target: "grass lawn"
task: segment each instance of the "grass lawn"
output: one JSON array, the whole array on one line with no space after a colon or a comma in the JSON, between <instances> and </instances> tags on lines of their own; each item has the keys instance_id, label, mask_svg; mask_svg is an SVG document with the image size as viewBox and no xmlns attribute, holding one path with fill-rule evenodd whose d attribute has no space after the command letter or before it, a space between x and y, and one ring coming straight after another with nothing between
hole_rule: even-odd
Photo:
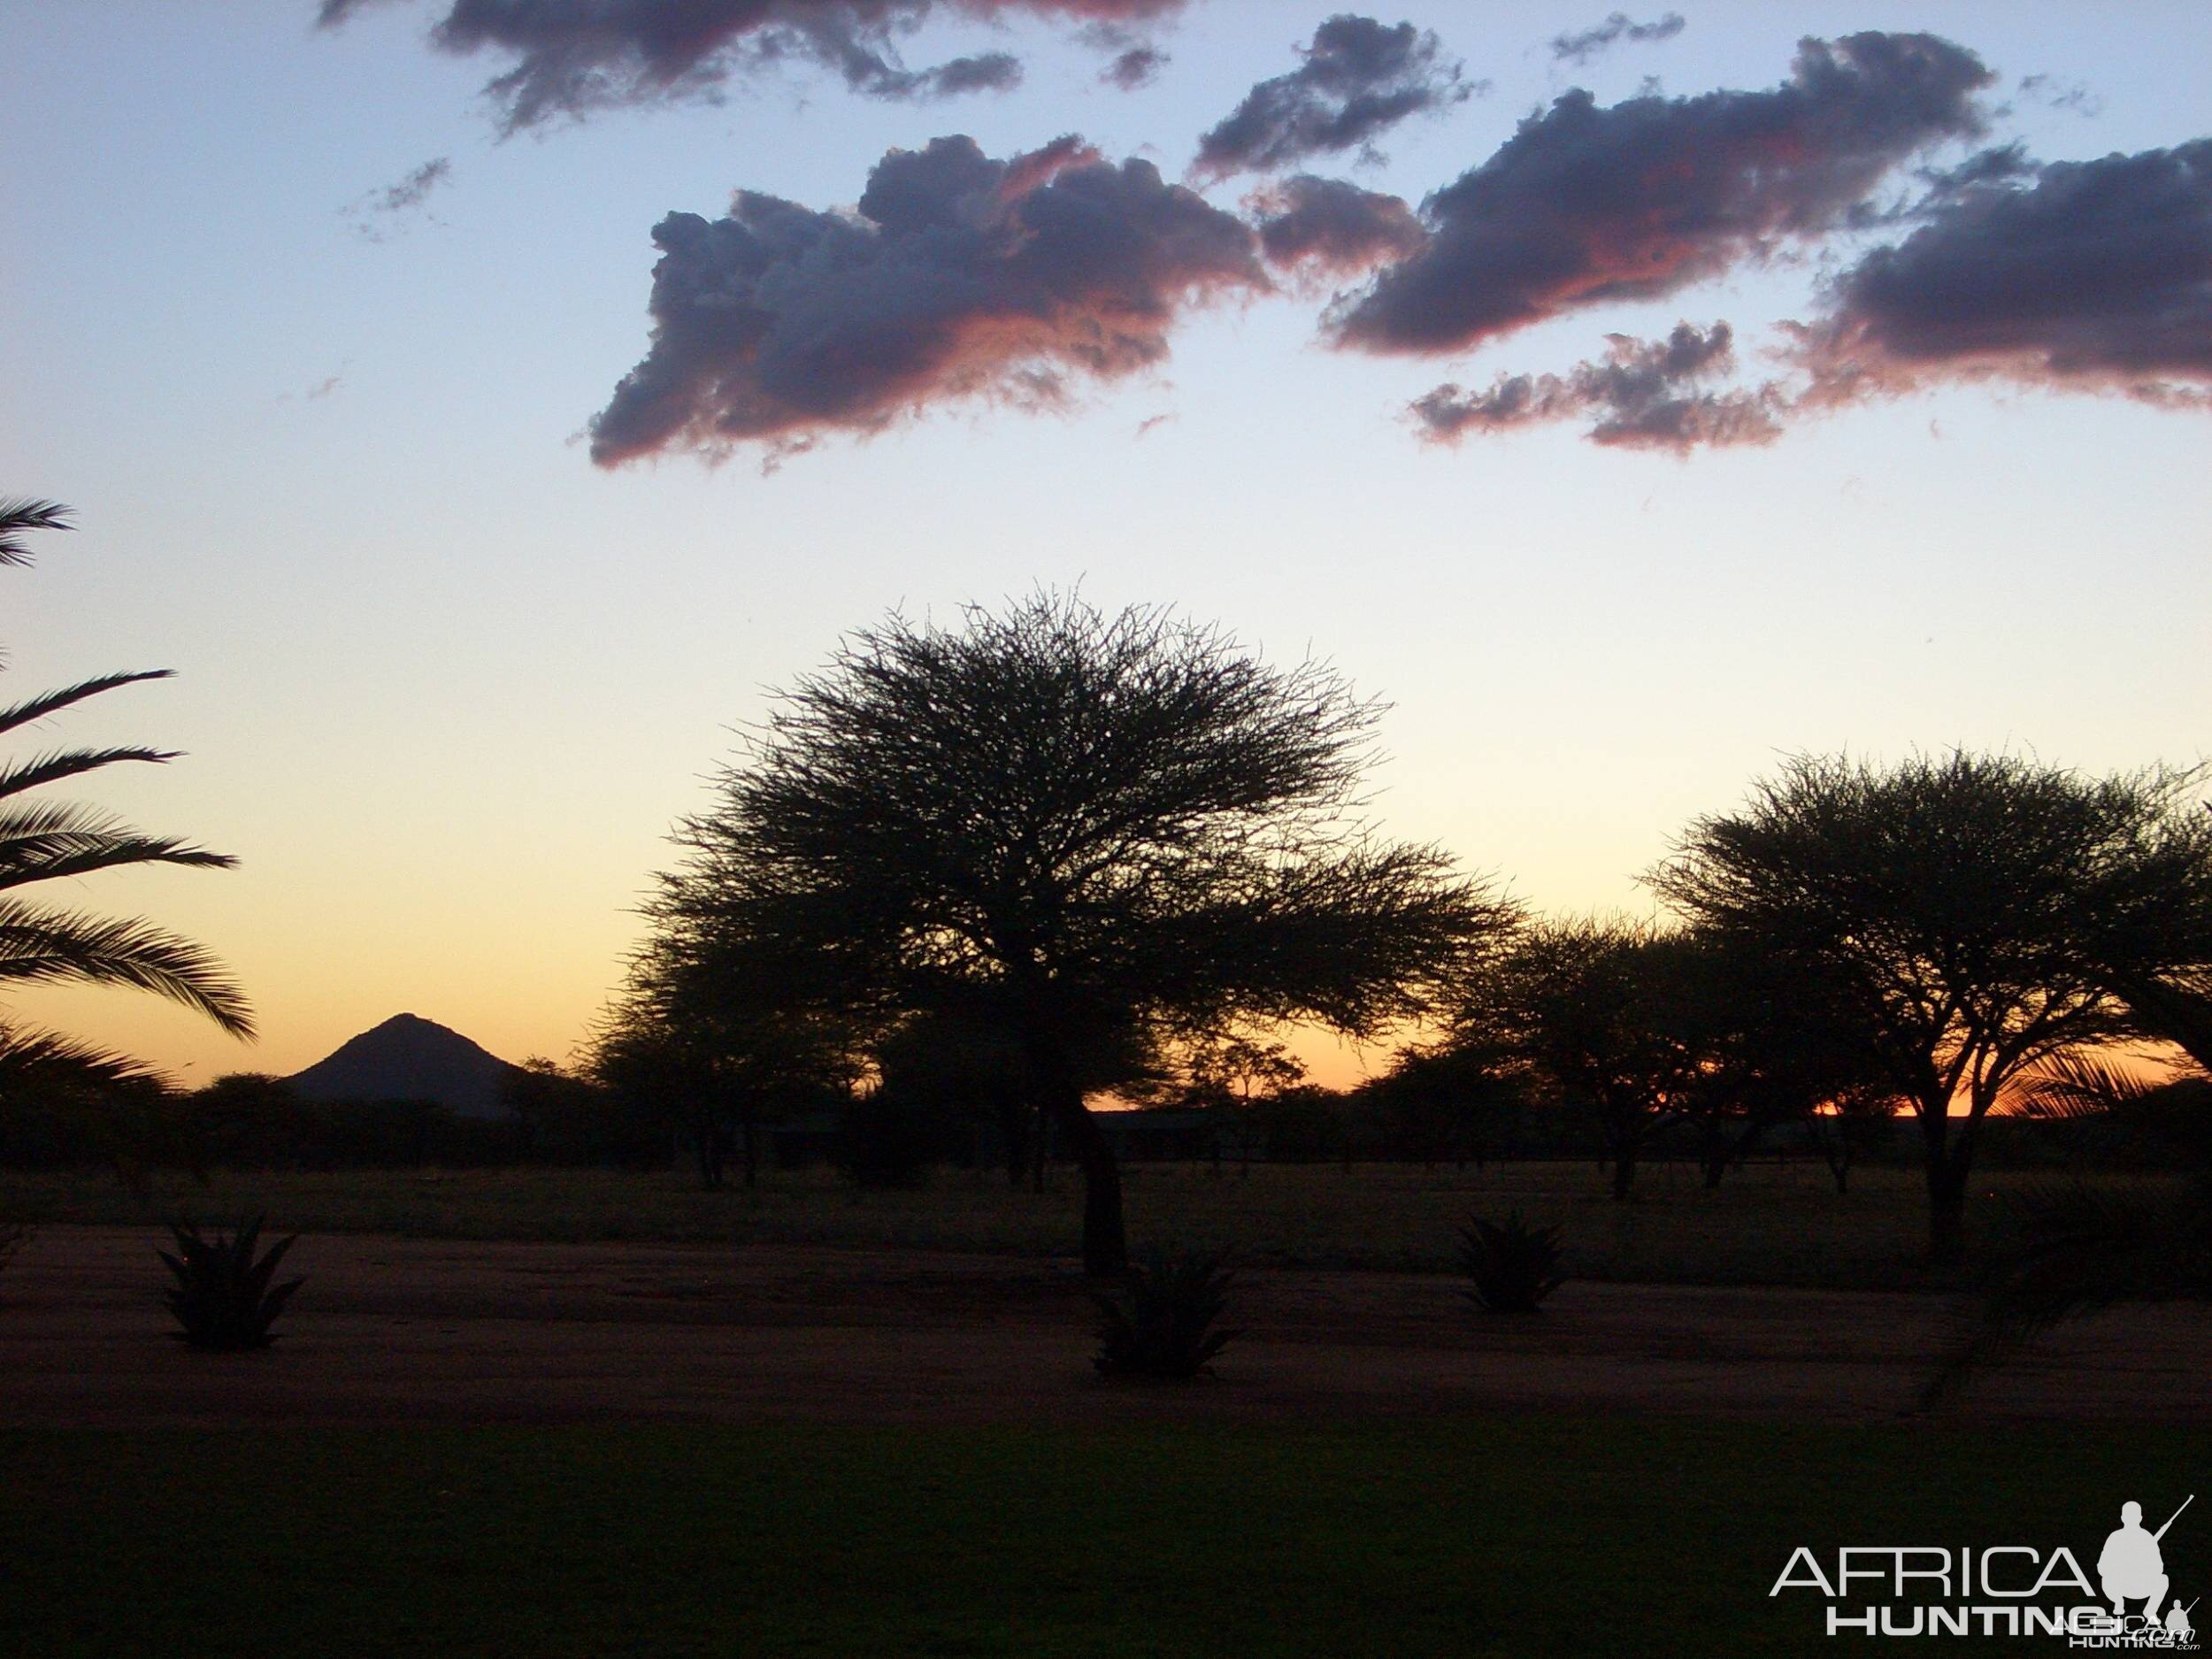
<instances>
[{"instance_id":1,"label":"grass lawn","mask_svg":"<svg viewBox=\"0 0 2212 1659\"><path fill-rule=\"evenodd\" d=\"M2125 1497L2164 1514L2205 1471L2212 1431L1945 1430L1922 1425L1755 1426L1533 1417L1362 1426L1122 1431L664 1428L117 1433L82 1431L0 1432L0 1652L49 1658L388 1656L911 1655L1414 1655L1812 1653L1831 1650L1816 1593L1766 1594L1795 1546L1922 1543L2068 1545L2088 1567ZM2185 1599L2212 1584L2210 1522L2177 1527L2166 1543L2168 1572Z\"/></svg>"},{"instance_id":2,"label":"grass lawn","mask_svg":"<svg viewBox=\"0 0 2212 1659\"><path fill-rule=\"evenodd\" d=\"M1637 1202L1617 1205L1591 1164L1551 1163L1471 1168L1386 1164L1256 1167L1248 1178L1197 1164L1136 1164L1125 1172L1131 1239L1229 1247L1249 1263L1436 1271L1452 1264L1456 1228L1471 1210L1495 1216L1517 1206L1534 1219L1562 1224L1577 1275L1608 1279L1902 1288L1924 1286L1925 1194L1916 1171L1878 1167L1855 1171L1852 1192L1839 1195L1818 1164L1751 1165L1707 1193L1691 1164L1654 1164L1640 1172ZM0 1174L0 1217L142 1225L180 1213L219 1221L265 1211L274 1230L387 1233L416 1237L591 1241L623 1240L921 1247L1043 1255L1073 1255L1080 1234L1080 1179L1056 1169L1044 1194L1011 1190L995 1172L939 1170L920 1191L862 1192L826 1171L772 1173L759 1191L702 1192L684 1173L515 1168L492 1171L219 1174L204 1187L180 1175L161 1176L150 1202L137 1202L111 1176ZM2048 1177L1996 1172L1976 1184L1969 1247L2000 1240L2004 1215L1989 1195L2007 1186Z\"/></svg>"}]
</instances>

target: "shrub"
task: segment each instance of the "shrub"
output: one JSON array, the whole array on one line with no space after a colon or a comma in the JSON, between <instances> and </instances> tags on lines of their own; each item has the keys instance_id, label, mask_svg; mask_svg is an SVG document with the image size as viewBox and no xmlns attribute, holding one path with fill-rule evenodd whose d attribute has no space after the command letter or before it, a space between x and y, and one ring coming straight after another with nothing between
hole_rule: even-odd
<instances>
[{"instance_id":1,"label":"shrub","mask_svg":"<svg viewBox=\"0 0 2212 1659\"><path fill-rule=\"evenodd\" d=\"M304 1279L298 1277L272 1287L273 1273L297 1235L281 1239L257 1259L255 1250L265 1218L257 1217L227 1238L219 1230L211 1240L189 1223L171 1225L180 1252L157 1251L178 1282L163 1297L184 1329L174 1335L193 1348L218 1351L244 1351L265 1347L275 1340L268 1328Z\"/></svg>"},{"instance_id":2,"label":"shrub","mask_svg":"<svg viewBox=\"0 0 2212 1659\"><path fill-rule=\"evenodd\" d=\"M1560 1269L1563 1255L1557 1226L1534 1227L1524 1222L1517 1209L1496 1225L1476 1216L1461 1231L1461 1265L1471 1280L1470 1294L1486 1312L1531 1314L1566 1278Z\"/></svg>"},{"instance_id":3,"label":"shrub","mask_svg":"<svg viewBox=\"0 0 2212 1659\"><path fill-rule=\"evenodd\" d=\"M1121 1297L1091 1293L1102 1316L1100 1332L1102 1346L1094 1363L1106 1375L1187 1379L1210 1369L1210 1362L1239 1332L1211 1329L1223 1312L1234 1278L1224 1269L1225 1254L1186 1251L1173 1256L1156 1246L1131 1268Z\"/></svg>"}]
</instances>

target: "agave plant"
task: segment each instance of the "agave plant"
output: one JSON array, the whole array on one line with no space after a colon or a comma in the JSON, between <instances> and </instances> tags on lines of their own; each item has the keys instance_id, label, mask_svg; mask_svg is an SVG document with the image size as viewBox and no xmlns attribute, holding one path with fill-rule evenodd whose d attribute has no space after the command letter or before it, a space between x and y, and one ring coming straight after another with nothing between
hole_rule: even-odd
<instances>
[{"instance_id":1,"label":"agave plant","mask_svg":"<svg viewBox=\"0 0 2212 1659\"><path fill-rule=\"evenodd\" d=\"M1473 1216L1461 1232L1460 1265L1471 1280L1469 1294L1486 1310L1492 1313L1532 1314L1539 1311L1540 1302L1565 1279L1558 1226L1534 1227L1525 1224L1517 1209L1498 1224Z\"/></svg>"},{"instance_id":2,"label":"agave plant","mask_svg":"<svg viewBox=\"0 0 2212 1659\"><path fill-rule=\"evenodd\" d=\"M174 1335L193 1348L216 1351L243 1351L266 1347L275 1340L269 1328L304 1279L299 1277L272 1286L274 1271L297 1235L280 1240L257 1258L256 1249L265 1218L258 1217L229 1237L219 1230L211 1240L189 1223L171 1225L179 1252L157 1251L178 1282L163 1297L184 1329Z\"/></svg>"},{"instance_id":3,"label":"agave plant","mask_svg":"<svg viewBox=\"0 0 2212 1659\"><path fill-rule=\"evenodd\" d=\"M1240 1332L1213 1328L1225 1310L1234 1277L1225 1270L1225 1253L1185 1251L1173 1255L1156 1245L1130 1270L1120 1298L1092 1293L1102 1315L1100 1350L1094 1363L1104 1375L1186 1379L1210 1370L1211 1361Z\"/></svg>"}]
</instances>

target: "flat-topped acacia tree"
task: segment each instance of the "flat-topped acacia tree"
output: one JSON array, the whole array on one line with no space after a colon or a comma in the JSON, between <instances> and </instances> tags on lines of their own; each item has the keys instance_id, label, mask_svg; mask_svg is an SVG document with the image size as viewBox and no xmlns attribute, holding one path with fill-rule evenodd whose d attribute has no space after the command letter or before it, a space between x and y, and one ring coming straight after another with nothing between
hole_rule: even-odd
<instances>
[{"instance_id":1,"label":"flat-topped acacia tree","mask_svg":"<svg viewBox=\"0 0 2212 1659\"><path fill-rule=\"evenodd\" d=\"M995 612L971 608L956 627L917 624L897 614L845 640L826 669L795 682L719 778L717 803L679 827L687 855L651 907L657 926L697 938L722 930L777 963L780 995L844 1018L890 1023L914 1013L988 1011L1020 1043L1031 1087L1084 1170L1086 1270L1110 1274L1127 1265L1118 1167L1085 1101L1102 1055L1131 1050L1133 1033L1186 1038L1240 1023L1308 1020L1368 1037L1448 1002L1471 953L1512 922L1512 909L1432 847L1385 842L1359 818L1360 790L1381 710L1325 663L1270 667L1219 630L1145 607L1107 615L1075 596L1042 591Z\"/></svg>"},{"instance_id":2,"label":"flat-topped acacia tree","mask_svg":"<svg viewBox=\"0 0 2212 1659\"><path fill-rule=\"evenodd\" d=\"M2120 987L2155 987L2212 964L2212 820L2198 806L2205 773L2158 768L2100 779L2009 756L1955 752L1883 768L1847 757L1797 757L1736 811L1695 821L1647 882L1696 923L1767 956L1780 969L1795 963L1868 1033L1875 1062L1916 1118L1930 1198L1932 1255L1941 1260L1957 1255L1975 1143L1984 1119L2040 1064L2106 1041L2156 1033Z\"/></svg>"}]
</instances>

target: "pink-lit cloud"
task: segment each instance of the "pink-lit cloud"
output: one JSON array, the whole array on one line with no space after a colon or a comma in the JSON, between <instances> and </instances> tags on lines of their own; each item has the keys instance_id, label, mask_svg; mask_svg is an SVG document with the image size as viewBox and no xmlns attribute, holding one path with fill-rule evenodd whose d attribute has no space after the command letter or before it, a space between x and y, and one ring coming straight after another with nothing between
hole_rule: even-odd
<instances>
[{"instance_id":1,"label":"pink-lit cloud","mask_svg":"<svg viewBox=\"0 0 2212 1659\"><path fill-rule=\"evenodd\" d=\"M717 457L750 442L775 459L837 432L865 434L949 401L979 399L1039 410L1065 403L1079 385L1130 375L1164 360L1171 331L1186 310L1231 296L1268 290L1252 227L1136 159L1113 164L1072 137L1004 160L987 157L972 138L956 135L887 155L873 169L854 211L821 211L745 190L721 219L672 212L652 232L662 256L653 273L651 348L591 423L592 457L606 466L676 450Z\"/></svg>"}]
</instances>

